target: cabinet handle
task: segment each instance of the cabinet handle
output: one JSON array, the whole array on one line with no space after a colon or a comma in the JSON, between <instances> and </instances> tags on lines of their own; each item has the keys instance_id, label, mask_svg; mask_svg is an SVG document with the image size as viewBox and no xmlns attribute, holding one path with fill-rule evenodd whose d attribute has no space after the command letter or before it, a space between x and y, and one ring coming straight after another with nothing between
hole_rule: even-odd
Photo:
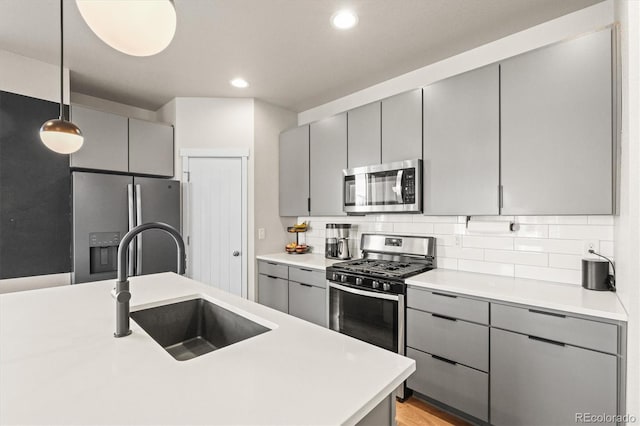
<instances>
[{"instance_id":1,"label":"cabinet handle","mask_svg":"<svg viewBox=\"0 0 640 426\"><path fill-rule=\"evenodd\" d=\"M458 296L447 294L435 292L432 292L433 296L434 295L442 296L452 298L457 298Z\"/></svg>"},{"instance_id":2,"label":"cabinet handle","mask_svg":"<svg viewBox=\"0 0 640 426\"><path fill-rule=\"evenodd\" d=\"M312 272L314 271L310 269L300 268L299 269L299 270L307 272Z\"/></svg>"},{"instance_id":3,"label":"cabinet handle","mask_svg":"<svg viewBox=\"0 0 640 426\"><path fill-rule=\"evenodd\" d=\"M529 339L542 342L559 346L563 347L566 345L563 343L552 340L529 335L528 337Z\"/></svg>"},{"instance_id":4,"label":"cabinet handle","mask_svg":"<svg viewBox=\"0 0 640 426\"><path fill-rule=\"evenodd\" d=\"M529 309L528 308L529 312L539 314L557 317L562 318L566 318L566 315L555 313L543 311L533 309Z\"/></svg>"},{"instance_id":5,"label":"cabinet handle","mask_svg":"<svg viewBox=\"0 0 640 426\"><path fill-rule=\"evenodd\" d=\"M277 265L279 264L271 262L267 262L267 264L275 266L279 266Z\"/></svg>"},{"instance_id":6,"label":"cabinet handle","mask_svg":"<svg viewBox=\"0 0 640 426\"><path fill-rule=\"evenodd\" d=\"M438 314L432 313L432 316L438 318L451 321L457 321L457 319L455 318L450 317Z\"/></svg>"},{"instance_id":7,"label":"cabinet handle","mask_svg":"<svg viewBox=\"0 0 640 426\"><path fill-rule=\"evenodd\" d=\"M278 277L270 275L265 275L269 278L274 279L278 279Z\"/></svg>"},{"instance_id":8,"label":"cabinet handle","mask_svg":"<svg viewBox=\"0 0 640 426\"><path fill-rule=\"evenodd\" d=\"M452 361L448 359L435 355L431 354L431 357L440 361L454 365L457 365L457 362Z\"/></svg>"},{"instance_id":9,"label":"cabinet handle","mask_svg":"<svg viewBox=\"0 0 640 426\"><path fill-rule=\"evenodd\" d=\"M303 283L297 283L300 285L305 287L309 287L309 288L313 287L312 285Z\"/></svg>"}]
</instances>

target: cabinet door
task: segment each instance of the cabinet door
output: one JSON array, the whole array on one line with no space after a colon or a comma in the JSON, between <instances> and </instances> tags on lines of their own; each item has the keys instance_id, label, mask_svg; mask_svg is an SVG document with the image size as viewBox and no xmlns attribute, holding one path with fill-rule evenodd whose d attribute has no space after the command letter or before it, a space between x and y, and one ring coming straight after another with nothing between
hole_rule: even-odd
<instances>
[{"instance_id":1,"label":"cabinet door","mask_svg":"<svg viewBox=\"0 0 640 426\"><path fill-rule=\"evenodd\" d=\"M424 215L497 215L499 210L499 79L498 65L491 65L432 84L424 89L424 203Z\"/></svg>"},{"instance_id":2,"label":"cabinet door","mask_svg":"<svg viewBox=\"0 0 640 426\"><path fill-rule=\"evenodd\" d=\"M38 130L44 122L59 115L59 106L55 103L6 92L0 92L0 279L70 272L71 268L70 256L71 224L71 186L69 168L69 157L49 150L40 140Z\"/></svg>"},{"instance_id":3,"label":"cabinet door","mask_svg":"<svg viewBox=\"0 0 640 426\"><path fill-rule=\"evenodd\" d=\"M277 277L260 274L258 276L258 302L262 304L285 313L288 313L288 281Z\"/></svg>"},{"instance_id":4,"label":"cabinet door","mask_svg":"<svg viewBox=\"0 0 640 426\"><path fill-rule=\"evenodd\" d=\"M136 119L129 119L129 172L170 177L174 176L174 136L173 127L167 124L150 122Z\"/></svg>"},{"instance_id":5,"label":"cabinet door","mask_svg":"<svg viewBox=\"0 0 640 426\"><path fill-rule=\"evenodd\" d=\"M422 159L422 89L417 89L412 91L400 94L383 100L381 108L382 156L382 163L415 159Z\"/></svg>"},{"instance_id":6,"label":"cabinet door","mask_svg":"<svg viewBox=\"0 0 640 426\"><path fill-rule=\"evenodd\" d=\"M351 110L347 112L348 122L348 168L372 165L381 163L381 103L377 102Z\"/></svg>"},{"instance_id":7,"label":"cabinet door","mask_svg":"<svg viewBox=\"0 0 640 426\"><path fill-rule=\"evenodd\" d=\"M611 214L613 210L612 80L611 30L605 30L518 56L501 63L501 168L503 191L503 214L513 215L558 214Z\"/></svg>"},{"instance_id":8,"label":"cabinet door","mask_svg":"<svg viewBox=\"0 0 640 426\"><path fill-rule=\"evenodd\" d=\"M326 290L312 285L289 281L289 314L327 328L327 300Z\"/></svg>"},{"instance_id":9,"label":"cabinet door","mask_svg":"<svg viewBox=\"0 0 640 426\"><path fill-rule=\"evenodd\" d=\"M128 118L75 105L71 108L72 120L81 130L84 136L84 144L79 151L71 155L71 167L100 170L128 172Z\"/></svg>"},{"instance_id":10,"label":"cabinet door","mask_svg":"<svg viewBox=\"0 0 640 426\"><path fill-rule=\"evenodd\" d=\"M309 182L309 126L307 125L284 131L280 134L279 149L279 212L280 216L304 216L308 215Z\"/></svg>"},{"instance_id":11,"label":"cabinet door","mask_svg":"<svg viewBox=\"0 0 640 426\"><path fill-rule=\"evenodd\" d=\"M310 194L311 202L310 215L344 215L343 206L343 171L347 166L347 126L346 113L342 113L310 124Z\"/></svg>"},{"instance_id":12,"label":"cabinet door","mask_svg":"<svg viewBox=\"0 0 640 426\"><path fill-rule=\"evenodd\" d=\"M574 424L578 413L591 413L615 415L617 406L617 381L616 356L570 346L534 339L528 336L493 328L491 332L491 350L490 415L491 423L497 425L547 425Z\"/></svg>"}]
</instances>

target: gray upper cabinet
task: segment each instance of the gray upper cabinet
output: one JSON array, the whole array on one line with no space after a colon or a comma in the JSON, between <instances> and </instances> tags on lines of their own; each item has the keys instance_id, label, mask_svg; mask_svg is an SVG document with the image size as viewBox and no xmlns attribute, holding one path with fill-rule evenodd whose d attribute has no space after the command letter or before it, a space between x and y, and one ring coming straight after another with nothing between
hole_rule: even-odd
<instances>
[{"instance_id":1,"label":"gray upper cabinet","mask_svg":"<svg viewBox=\"0 0 640 426\"><path fill-rule=\"evenodd\" d=\"M170 177L174 175L174 143L173 128L171 125L140 120L131 118L129 121L129 171L133 173L137 173Z\"/></svg>"},{"instance_id":2,"label":"gray upper cabinet","mask_svg":"<svg viewBox=\"0 0 640 426\"><path fill-rule=\"evenodd\" d=\"M499 166L500 150L499 127L499 66L494 64L437 82L424 89L424 193L423 210L425 215L499 215Z\"/></svg>"},{"instance_id":3,"label":"gray upper cabinet","mask_svg":"<svg viewBox=\"0 0 640 426\"><path fill-rule=\"evenodd\" d=\"M309 190L309 124L284 131L280 134L279 149L279 212L280 216L305 216L309 214L308 208Z\"/></svg>"},{"instance_id":4,"label":"gray upper cabinet","mask_svg":"<svg viewBox=\"0 0 640 426\"><path fill-rule=\"evenodd\" d=\"M113 114L90 109L75 105L71 108L72 120L81 130L84 136L84 144L79 151L71 155L70 166L77 168L128 172L128 127L127 118Z\"/></svg>"},{"instance_id":5,"label":"gray upper cabinet","mask_svg":"<svg viewBox=\"0 0 640 426\"><path fill-rule=\"evenodd\" d=\"M503 214L512 215L557 214L609 214L613 212L612 76L611 31L607 29L512 58L501 63L501 168L503 191Z\"/></svg>"},{"instance_id":6,"label":"gray upper cabinet","mask_svg":"<svg viewBox=\"0 0 640 426\"><path fill-rule=\"evenodd\" d=\"M422 159L422 89L417 89L404 93L382 100L381 110L382 163L415 159Z\"/></svg>"},{"instance_id":7,"label":"gray upper cabinet","mask_svg":"<svg viewBox=\"0 0 640 426\"><path fill-rule=\"evenodd\" d=\"M348 151L347 155L348 163L348 168L372 165L381 163L381 102L376 102L348 111L347 115L348 119Z\"/></svg>"},{"instance_id":8,"label":"gray upper cabinet","mask_svg":"<svg viewBox=\"0 0 640 426\"><path fill-rule=\"evenodd\" d=\"M342 113L310 124L310 194L311 202L310 215L344 215L343 206L343 169L347 169L347 118L346 113Z\"/></svg>"}]
</instances>

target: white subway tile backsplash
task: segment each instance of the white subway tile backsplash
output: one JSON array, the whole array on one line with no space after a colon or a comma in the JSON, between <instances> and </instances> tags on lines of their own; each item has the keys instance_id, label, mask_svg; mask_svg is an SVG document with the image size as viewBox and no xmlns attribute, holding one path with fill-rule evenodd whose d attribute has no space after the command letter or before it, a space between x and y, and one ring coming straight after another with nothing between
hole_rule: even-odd
<instances>
[{"instance_id":1,"label":"white subway tile backsplash","mask_svg":"<svg viewBox=\"0 0 640 426\"><path fill-rule=\"evenodd\" d=\"M514 249L520 251L529 251L553 253L581 254L583 251L583 245L582 241L578 240L541 239L537 238L515 238L514 243Z\"/></svg>"},{"instance_id":2,"label":"white subway tile backsplash","mask_svg":"<svg viewBox=\"0 0 640 426\"><path fill-rule=\"evenodd\" d=\"M600 241L600 249L599 253L604 256L611 257L615 255L614 250L614 242L612 241Z\"/></svg>"},{"instance_id":3,"label":"white subway tile backsplash","mask_svg":"<svg viewBox=\"0 0 640 426\"><path fill-rule=\"evenodd\" d=\"M510 250L514 249L514 238L497 237L477 236L466 235L462 237L463 239L463 247L480 248L495 249Z\"/></svg>"},{"instance_id":4,"label":"white subway tile backsplash","mask_svg":"<svg viewBox=\"0 0 640 426\"><path fill-rule=\"evenodd\" d=\"M574 224L578 225L583 224L587 224L588 220L587 216L516 216L514 220L518 223L537 224Z\"/></svg>"},{"instance_id":5,"label":"white subway tile backsplash","mask_svg":"<svg viewBox=\"0 0 640 426\"><path fill-rule=\"evenodd\" d=\"M484 252L482 249L470 248L466 248L451 246L438 245L436 253L437 257L442 256L449 258L453 258L473 260L484 260Z\"/></svg>"},{"instance_id":6,"label":"white subway tile backsplash","mask_svg":"<svg viewBox=\"0 0 640 426\"><path fill-rule=\"evenodd\" d=\"M458 223L458 216L427 216L416 214L412 216L414 222L418 222L441 223Z\"/></svg>"},{"instance_id":7,"label":"white subway tile backsplash","mask_svg":"<svg viewBox=\"0 0 640 426\"><path fill-rule=\"evenodd\" d=\"M613 240L613 225L549 225L549 238L570 239L588 239L609 240Z\"/></svg>"},{"instance_id":8,"label":"white subway tile backsplash","mask_svg":"<svg viewBox=\"0 0 640 426\"><path fill-rule=\"evenodd\" d=\"M437 257L436 264L437 268L449 269L456 270L458 269L458 259L452 258L441 257Z\"/></svg>"},{"instance_id":9,"label":"white subway tile backsplash","mask_svg":"<svg viewBox=\"0 0 640 426\"><path fill-rule=\"evenodd\" d=\"M581 271L577 270L552 268L529 266L515 265L515 277L550 281L580 285L581 283Z\"/></svg>"},{"instance_id":10,"label":"white subway tile backsplash","mask_svg":"<svg viewBox=\"0 0 640 426\"><path fill-rule=\"evenodd\" d=\"M553 268L571 269L576 270L581 270L581 261L583 256L579 255L559 254L555 254L551 253L553 254L549 254L549 266Z\"/></svg>"},{"instance_id":11,"label":"white subway tile backsplash","mask_svg":"<svg viewBox=\"0 0 640 426\"><path fill-rule=\"evenodd\" d=\"M363 223L359 225L359 231L362 233L382 233L393 232L394 228L394 224L386 222L372 222L368 223Z\"/></svg>"},{"instance_id":12,"label":"white subway tile backsplash","mask_svg":"<svg viewBox=\"0 0 640 426\"><path fill-rule=\"evenodd\" d=\"M458 270L462 271L482 273L506 276L514 276L514 264L497 263L471 260L460 259L458 261Z\"/></svg>"},{"instance_id":13,"label":"white subway tile backsplash","mask_svg":"<svg viewBox=\"0 0 640 426\"><path fill-rule=\"evenodd\" d=\"M457 236L452 234L448 235L436 234L432 235L436 238L436 243L437 245L448 246L455 246L456 244L456 238L461 238L461 236Z\"/></svg>"},{"instance_id":14,"label":"white subway tile backsplash","mask_svg":"<svg viewBox=\"0 0 640 426\"><path fill-rule=\"evenodd\" d=\"M434 227L433 232L437 234L465 234L465 224L442 223L437 223L433 225Z\"/></svg>"},{"instance_id":15,"label":"white subway tile backsplash","mask_svg":"<svg viewBox=\"0 0 640 426\"><path fill-rule=\"evenodd\" d=\"M548 266L548 255L547 253L504 250L484 250L484 260L492 262L508 263L525 265L544 266Z\"/></svg>"},{"instance_id":16,"label":"white subway tile backsplash","mask_svg":"<svg viewBox=\"0 0 640 426\"><path fill-rule=\"evenodd\" d=\"M408 235L432 235L434 232L434 225L430 223L415 223L411 222L407 223L402 222L400 223L393 223L393 232Z\"/></svg>"},{"instance_id":17,"label":"white subway tile backsplash","mask_svg":"<svg viewBox=\"0 0 640 426\"><path fill-rule=\"evenodd\" d=\"M413 216L415 215L409 214L380 214L376 216L376 222L391 222L395 223L402 222L413 222Z\"/></svg>"},{"instance_id":18,"label":"white subway tile backsplash","mask_svg":"<svg viewBox=\"0 0 640 426\"><path fill-rule=\"evenodd\" d=\"M614 216L608 215L601 215L599 216L588 216L588 224L593 225L614 225Z\"/></svg>"}]
</instances>

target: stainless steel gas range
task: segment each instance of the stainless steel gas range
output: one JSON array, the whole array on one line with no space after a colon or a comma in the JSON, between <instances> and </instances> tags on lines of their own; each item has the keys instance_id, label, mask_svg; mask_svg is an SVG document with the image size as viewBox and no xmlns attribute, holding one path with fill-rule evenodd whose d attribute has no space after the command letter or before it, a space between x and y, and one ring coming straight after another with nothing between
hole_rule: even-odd
<instances>
[{"instance_id":1,"label":"stainless steel gas range","mask_svg":"<svg viewBox=\"0 0 640 426\"><path fill-rule=\"evenodd\" d=\"M362 258L335 264L328 268L326 274L329 290L329 327L334 330L399 354L405 355L405 317L406 278L435 268L435 238L408 236L369 234L363 234L361 240ZM397 396L401 399L406 398L404 385L399 388Z\"/></svg>"}]
</instances>

